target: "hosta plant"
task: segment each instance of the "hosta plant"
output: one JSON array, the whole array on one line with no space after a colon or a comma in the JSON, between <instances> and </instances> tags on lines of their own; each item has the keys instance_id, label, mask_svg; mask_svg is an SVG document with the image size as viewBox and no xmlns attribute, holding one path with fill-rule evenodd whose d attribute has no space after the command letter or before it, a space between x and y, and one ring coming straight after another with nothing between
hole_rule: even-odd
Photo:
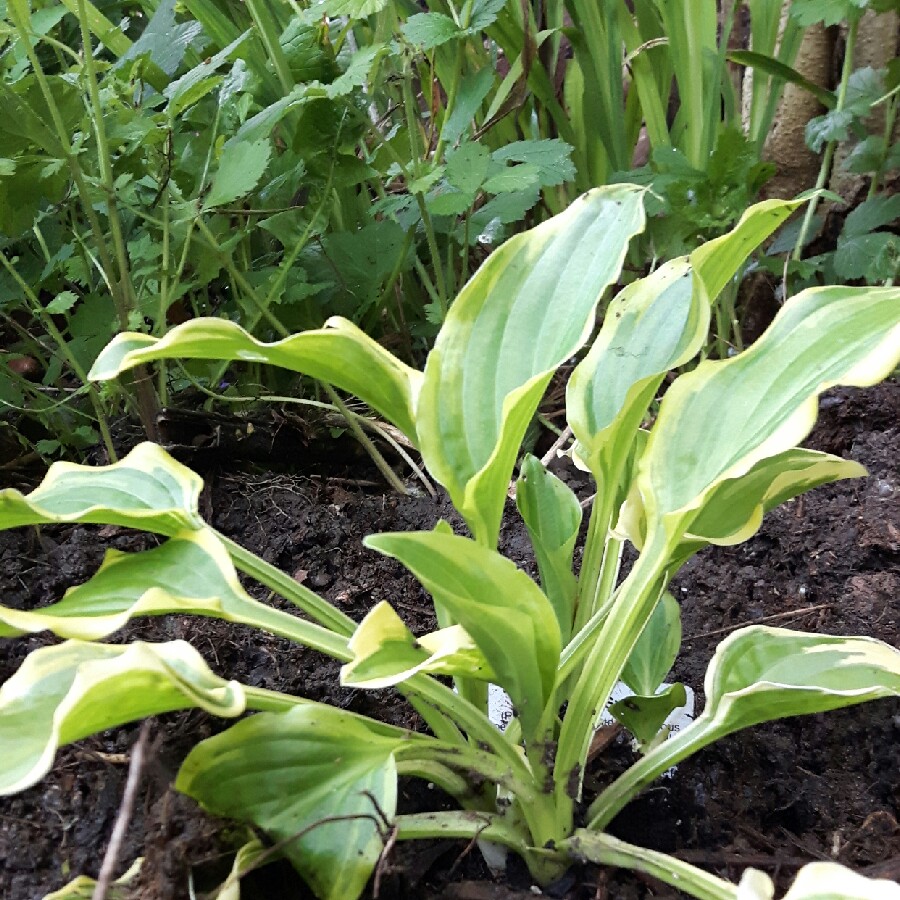
<instances>
[{"instance_id":1,"label":"hosta plant","mask_svg":"<svg viewBox=\"0 0 900 900\"><path fill-rule=\"evenodd\" d=\"M874 639L823 636L760 626L735 631L719 646L705 678L705 709L691 724L666 741L660 726L685 694L680 684L656 693L678 650L679 608L665 588L681 564L708 544L735 544L754 534L767 510L819 484L865 474L857 463L798 447L815 420L817 395L833 384L871 385L893 371L900 348L900 289L821 288L794 296L752 348L727 360L702 362L668 387L649 430L643 429L666 373L686 366L704 344L715 299L749 255L797 206L775 200L750 208L732 232L628 286L609 302L598 334L569 379L566 407L577 459L597 481L580 571L573 573L573 554L583 511L572 491L531 456L520 462L516 501L531 538L540 575L539 584L496 550L501 518L523 435L555 370L589 342L599 302L616 281L629 240L644 227L642 190L619 184L587 193L557 217L509 241L491 256L453 303L423 372L407 367L344 320L273 343L261 343L227 320L194 319L159 339L141 334L120 334L97 359L91 377L102 380L154 359L174 356L270 363L309 374L360 397L413 441L469 527L464 537L441 521L433 531L372 535L367 545L404 563L433 597L439 630L414 636L388 603L380 603L358 624L290 578L216 532L197 513L201 479L151 443L140 445L119 463L98 469L58 463L34 492L0 494L0 522L4 527L55 522L111 523L163 534L165 543L141 554L111 553L95 576L43 610L0 610L3 636L50 630L66 641L34 652L0 691L0 791L19 791L47 773L58 747L111 726L165 711L195 706L239 722L195 747L179 771L177 787L217 814L251 822L271 837L321 899L357 898L388 841L433 837L477 838L521 855L538 884L549 884L577 859L639 869L702 898L769 898L774 891L767 875L749 870L737 886L678 860L613 839L604 829L629 800L674 764L725 734L774 718L817 712L900 693L900 652ZM219 678L185 642L114 644L99 642L134 616L190 613L250 624L308 645L343 662L342 683L361 689L397 688L416 707L429 730L416 734L339 709ZM640 761L595 797L581 794L589 747L599 717L620 678L636 695L613 710L639 740ZM820 862L801 871L789 897L896 897L899 889ZM425 778L458 800L459 810L396 815L397 780L400 775ZM240 585L237 569L297 604L298 616L253 600ZM489 683L506 690L516 714L503 732L486 715ZM640 552L627 577L618 572L625 540Z\"/></svg>"}]
</instances>

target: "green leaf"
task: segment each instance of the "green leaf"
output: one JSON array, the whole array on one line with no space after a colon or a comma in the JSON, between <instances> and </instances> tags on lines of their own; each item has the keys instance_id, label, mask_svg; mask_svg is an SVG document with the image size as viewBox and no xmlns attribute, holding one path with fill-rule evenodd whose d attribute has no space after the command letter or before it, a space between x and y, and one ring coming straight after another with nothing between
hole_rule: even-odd
<instances>
[{"instance_id":1,"label":"green leaf","mask_svg":"<svg viewBox=\"0 0 900 900\"><path fill-rule=\"evenodd\" d=\"M687 694L683 684L677 683L667 687L658 694L634 695L610 705L609 712L623 725L629 730L641 748L649 748L657 738L664 738L668 733L668 729L660 736L660 732L667 718L673 711L687 702Z\"/></svg>"},{"instance_id":2,"label":"green leaf","mask_svg":"<svg viewBox=\"0 0 900 900\"><path fill-rule=\"evenodd\" d=\"M194 319L171 330L161 340L139 333L121 333L104 349L89 373L91 380L109 380L122 372L149 360L172 358L233 360L269 363L331 383L358 396L387 418L411 439L415 437L413 408L423 374L401 362L347 320L335 316L327 321L324 328L300 333L272 343L258 341L232 321L210 318Z\"/></svg>"},{"instance_id":3,"label":"green leaf","mask_svg":"<svg viewBox=\"0 0 900 900\"><path fill-rule=\"evenodd\" d=\"M807 27L821 21L827 27L834 26L851 17L858 18L864 9L868 6L869 0L793 0L790 9L790 14L800 26Z\"/></svg>"},{"instance_id":4,"label":"green leaf","mask_svg":"<svg viewBox=\"0 0 900 900\"><path fill-rule=\"evenodd\" d=\"M523 434L554 370L584 343L592 328L595 308L607 286L617 278L630 238L644 228L643 191L629 185L615 185L595 190L577 200L563 213L524 234L513 238L491 255L455 300L428 359L417 410L417 434L427 468L444 486L480 542L495 545L508 483Z\"/></svg>"},{"instance_id":5,"label":"green leaf","mask_svg":"<svg viewBox=\"0 0 900 900\"><path fill-rule=\"evenodd\" d=\"M42 900L92 900L97 883L95 879L84 876L79 876L62 888L44 896ZM143 858L137 858L124 874L112 883L104 896L109 900L127 900L131 892L131 884L137 879L143 862ZM234 900L240 900L239 896Z\"/></svg>"},{"instance_id":6,"label":"green leaf","mask_svg":"<svg viewBox=\"0 0 900 900\"><path fill-rule=\"evenodd\" d=\"M711 743L740 729L786 717L823 712L885 697L900 696L900 652L881 641L865 637L841 637L798 632L759 625L737 630L719 645L707 671L704 686L707 706L693 722L652 751L607 788L597 799L588 812L589 828L602 828L642 788L671 767Z\"/></svg>"},{"instance_id":7,"label":"green leaf","mask_svg":"<svg viewBox=\"0 0 900 900\"><path fill-rule=\"evenodd\" d=\"M204 199L203 208L208 210L218 206L228 205L253 190L259 182L269 163L272 147L267 139L252 142L245 142L225 145L209 192Z\"/></svg>"},{"instance_id":8,"label":"green leaf","mask_svg":"<svg viewBox=\"0 0 900 900\"><path fill-rule=\"evenodd\" d=\"M790 299L761 338L749 350L729 360L707 361L677 380L666 394L639 467L638 484L651 528L661 519L668 534L690 526L690 517L703 506L709 493L724 481L742 476L763 460L787 451L803 439L816 419L818 394L836 384L863 386L874 384L891 372L900 358L900 288L860 289L829 287L808 290Z\"/></svg>"},{"instance_id":9,"label":"green leaf","mask_svg":"<svg viewBox=\"0 0 900 900\"><path fill-rule=\"evenodd\" d=\"M484 184L484 190L489 193L495 194L521 191L540 184L541 169L536 165L526 163L504 168L487 178Z\"/></svg>"},{"instance_id":10,"label":"green leaf","mask_svg":"<svg viewBox=\"0 0 900 900\"><path fill-rule=\"evenodd\" d=\"M540 573L542 588L553 606L564 642L571 636L577 581L572 569L573 556L582 518L581 504L570 488L554 475L535 457L529 454L523 460L516 488L516 504L528 530Z\"/></svg>"},{"instance_id":11,"label":"green leaf","mask_svg":"<svg viewBox=\"0 0 900 900\"><path fill-rule=\"evenodd\" d=\"M55 298L46 305L46 312L53 314L63 314L69 311L78 301L78 296L72 291L66 290L57 294Z\"/></svg>"},{"instance_id":12,"label":"green leaf","mask_svg":"<svg viewBox=\"0 0 900 900\"><path fill-rule=\"evenodd\" d=\"M168 85L162 93L169 101L168 114L173 118L195 103L211 90L221 81L221 77L213 75L217 69L225 63L247 38L252 33L248 30L242 34L220 51L202 62L182 76Z\"/></svg>"},{"instance_id":13,"label":"green leaf","mask_svg":"<svg viewBox=\"0 0 900 900\"><path fill-rule=\"evenodd\" d=\"M621 674L621 679L636 694L650 697L654 696L674 663L681 645L681 617L679 604L670 593L665 592L662 596L636 644ZM682 698L672 709L685 702ZM659 721L664 720L671 710Z\"/></svg>"},{"instance_id":14,"label":"green leaf","mask_svg":"<svg viewBox=\"0 0 900 900\"><path fill-rule=\"evenodd\" d=\"M336 708L312 703L284 713L262 713L241 721L224 733L199 743L184 761L176 783L177 789L191 796L216 815L250 821L277 841L284 841L283 852L321 900L354 900L361 894L384 845L380 829L392 821L396 807L396 752L406 734Z\"/></svg>"},{"instance_id":15,"label":"green leaf","mask_svg":"<svg viewBox=\"0 0 900 900\"><path fill-rule=\"evenodd\" d=\"M668 261L649 276L628 286L609 304L601 330L587 356L574 370L567 388L568 420L579 443L581 456L599 481L617 483L634 435L666 372L685 364L699 351L708 333L711 304L749 256L799 206L797 202L767 201L749 208L731 232L698 248L688 257Z\"/></svg>"},{"instance_id":16,"label":"green leaf","mask_svg":"<svg viewBox=\"0 0 900 900\"><path fill-rule=\"evenodd\" d=\"M59 637L95 640L108 636L134 617L169 613L202 615L265 629L328 652L333 652L334 636L314 624L256 601L243 590L226 549L210 529L183 531L155 549L139 553L108 552L100 569L88 582L68 590L62 600L50 606L31 611L16 610L0 606L0 638L49 630Z\"/></svg>"},{"instance_id":17,"label":"green leaf","mask_svg":"<svg viewBox=\"0 0 900 900\"><path fill-rule=\"evenodd\" d=\"M560 631L551 603L534 582L510 561L495 551L479 545L469 539L440 531L373 535L364 540L365 545L398 560L412 572L434 599L436 605L450 613L471 637L496 675L496 682L510 695L526 734L533 734L553 689L561 645Z\"/></svg>"},{"instance_id":18,"label":"green leaf","mask_svg":"<svg viewBox=\"0 0 900 900\"><path fill-rule=\"evenodd\" d=\"M835 862L813 862L800 869L784 900L900 900L900 886L894 881L869 878Z\"/></svg>"},{"instance_id":19,"label":"green leaf","mask_svg":"<svg viewBox=\"0 0 900 900\"><path fill-rule=\"evenodd\" d=\"M506 4L507 0L473 0L469 31L475 32L489 28L496 20L500 12Z\"/></svg>"},{"instance_id":20,"label":"green leaf","mask_svg":"<svg viewBox=\"0 0 900 900\"><path fill-rule=\"evenodd\" d=\"M544 139L513 142L492 153L493 160L503 162L514 162L536 167L541 186L555 186L574 179L576 174L574 165L571 160L572 146L559 139Z\"/></svg>"},{"instance_id":21,"label":"green leaf","mask_svg":"<svg viewBox=\"0 0 900 900\"><path fill-rule=\"evenodd\" d=\"M842 239L864 235L886 226L894 224L900 216L900 193L890 196L878 195L870 198L859 205L849 213L845 221L841 234Z\"/></svg>"},{"instance_id":22,"label":"green leaf","mask_svg":"<svg viewBox=\"0 0 900 900\"><path fill-rule=\"evenodd\" d=\"M200 477L176 461L157 445L143 442L120 461L109 466L93 467L64 462L54 463L39 486L27 496L12 488L0 492L0 528L55 522L71 522L115 524L171 535L185 529L197 529L205 526L198 512L198 500L202 485Z\"/></svg>"},{"instance_id":23,"label":"green leaf","mask_svg":"<svg viewBox=\"0 0 900 900\"><path fill-rule=\"evenodd\" d=\"M203 31L202 25L196 21L189 21L176 25L175 9L176 5L175 0L163 0L156 5L152 16L144 28L140 36L120 58L114 68L120 68L128 61L146 54L159 69L168 76L174 75L191 44L201 36Z\"/></svg>"},{"instance_id":24,"label":"green leaf","mask_svg":"<svg viewBox=\"0 0 900 900\"><path fill-rule=\"evenodd\" d=\"M433 49L461 35L460 29L450 17L440 13L428 12L414 14L401 27L401 31L406 39L415 46L426 51Z\"/></svg>"},{"instance_id":25,"label":"green leaf","mask_svg":"<svg viewBox=\"0 0 900 900\"><path fill-rule=\"evenodd\" d=\"M388 603L382 601L370 611L359 625L348 645L354 660L341 668L341 684L349 687L375 689L393 686L407 680L419 672L477 678L488 682L496 677L472 639L461 626L453 626L416 638Z\"/></svg>"},{"instance_id":26,"label":"green leaf","mask_svg":"<svg viewBox=\"0 0 900 900\"><path fill-rule=\"evenodd\" d=\"M191 646L181 640L158 645L137 642L124 646L71 641L33 651L14 675L0 687L0 795L21 791L41 779L50 770L57 748L95 733L158 713L198 707L218 716L235 717L244 712L245 700L241 685L218 678Z\"/></svg>"},{"instance_id":27,"label":"green leaf","mask_svg":"<svg viewBox=\"0 0 900 900\"><path fill-rule=\"evenodd\" d=\"M463 135L479 111L494 82L494 70L487 65L464 76L460 81L456 103L450 114L444 121L441 132L441 139L448 144L452 145Z\"/></svg>"},{"instance_id":28,"label":"green leaf","mask_svg":"<svg viewBox=\"0 0 900 900\"><path fill-rule=\"evenodd\" d=\"M864 279L868 282L875 283L895 278L900 264L900 237L890 232L874 232L853 237L846 240L840 240L833 257L834 273L841 279L849 280Z\"/></svg>"},{"instance_id":29,"label":"green leaf","mask_svg":"<svg viewBox=\"0 0 900 900\"><path fill-rule=\"evenodd\" d=\"M834 110L824 115L813 118L807 124L805 128L805 144L815 153L821 152L826 143L845 140L849 137L851 125L854 119L854 115L850 110Z\"/></svg>"},{"instance_id":30,"label":"green leaf","mask_svg":"<svg viewBox=\"0 0 900 900\"><path fill-rule=\"evenodd\" d=\"M485 147L473 141L463 143L456 151L447 154L446 176L449 183L467 196L470 204L474 201L476 193L481 186L487 174L490 160L490 155Z\"/></svg>"}]
</instances>

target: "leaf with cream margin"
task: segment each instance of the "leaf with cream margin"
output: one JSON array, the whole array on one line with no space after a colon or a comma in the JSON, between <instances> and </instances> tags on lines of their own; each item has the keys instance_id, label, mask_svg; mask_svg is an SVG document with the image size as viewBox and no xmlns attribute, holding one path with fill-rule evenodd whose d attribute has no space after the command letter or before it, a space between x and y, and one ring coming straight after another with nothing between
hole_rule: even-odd
<instances>
[{"instance_id":1,"label":"leaf with cream margin","mask_svg":"<svg viewBox=\"0 0 900 900\"><path fill-rule=\"evenodd\" d=\"M181 530L203 528L204 524L198 512L198 499L203 483L198 475L176 461L160 447L151 443L142 443L116 464L96 467L60 462L53 463L39 486L26 496L14 489L0 490L0 528L56 522L72 522L113 524L171 535Z\"/></svg>"},{"instance_id":2,"label":"leaf with cream margin","mask_svg":"<svg viewBox=\"0 0 900 900\"><path fill-rule=\"evenodd\" d=\"M590 828L603 828L630 799L662 773L709 744L735 731L768 721L798 715L823 712L881 698L900 696L900 651L873 638L829 636L761 626L751 626L735 632L719 645L705 676L706 707L694 721L643 758L600 794L588 812Z\"/></svg>"},{"instance_id":3,"label":"leaf with cream margin","mask_svg":"<svg viewBox=\"0 0 900 900\"><path fill-rule=\"evenodd\" d=\"M323 704L310 704L282 713L262 713L242 720L227 731L198 744L187 757L179 773L175 787L195 799L214 814L251 822L283 845L283 852L321 900L355 900L362 892L384 846L380 830L394 819L397 797L395 752L408 738L408 733Z\"/></svg>"},{"instance_id":4,"label":"leaf with cream margin","mask_svg":"<svg viewBox=\"0 0 900 900\"><path fill-rule=\"evenodd\" d=\"M593 329L596 308L606 288L617 280L631 238L644 229L643 190L631 185L611 185L591 191L575 201L567 210L524 234L513 237L492 254L455 299L427 361L416 414L418 443L430 473L444 485L480 544L495 546L509 481L522 438L554 370L584 344Z\"/></svg>"},{"instance_id":5,"label":"leaf with cream margin","mask_svg":"<svg viewBox=\"0 0 900 900\"><path fill-rule=\"evenodd\" d=\"M132 618L143 615L196 614L249 625L272 632L331 654L344 649L345 640L320 626L254 600L242 588L227 551L210 529L182 531L157 548L137 553L108 551L101 567L88 582L68 590L58 603L31 611L18 610L0 606L0 638L48 630L63 638L95 640L105 637L122 627Z\"/></svg>"},{"instance_id":6,"label":"leaf with cream margin","mask_svg":"<svg viewBox=\"0 0 900 900\"><path fill-rule=\"evenodd\" d=\"M900 884L894 881L868 878L837 863L821 861L808 864L801 869L783 900L900 900Z\"/></svg>"},{"instance_id":7,"label":"leaf with cream margin","mask_svg":"<svg viewBox=\"0 0 900 900\"><path fill-rule=\"evenodd\" d=\"M563 639L568 640L572 627L577 581L572 569L574 551L582 518L582 510L579 500L568 486L548 470L536 457L528 453L522 463L516 489L516 504L528 531L540 573L542 588L555 610Z\"/></svg>"},{"instance_id":8,"label":"leaf with cream margin","mask_svg":"<svg viewBox=\"0 0 900 900\"><path fill-rule=\"evenodd\" d=\"M437 675L466 676L489 682L496 677L470 635L460 626L451 626L416 638L387 602L380 602L365 617L350 640L348 648L353 655L352 661L341 668L340 679L342 685L356 688L377 689L396 685L421 672Z\"/></svg>"},{"instance_id":9,"label":"leaf with cream margin","mask_svg":"<svg viewBox=\"0 0 900 900\"><path fill-rule=\"evenodd\" d=\"M680 543L672 568L677 568L690 556L709 544L728 546L748 540L761 526L764 515L781 504L814 488L835 481L866 476L867 471L861 464L822 452L800 448L792 449L760 461L750 471L739 477L721 482L710 492L703 506ZM646 533L646 521L639 491L634 487L620 512L617 531L629 538L636 548L641 549Z\"/></svg>"},{"instance_id":10,"label":"leaf with cream margin","mask_svg":"<svg viewBox=\"0 0 900 900\"><path fill-rule=\"evenodd\" d=\"M435 531L371 535L364 540L365 545L401 562L434 598L434 603L448 612L468 633L494 672L496 682L510 695L526 734L533 734L554 688L561 645L560 631L554 611L548 599L530 577L507 558L465 537Z\"/></svg>"},{"instance_id":11,"label":"leaf with cream margin","mask_svg":"<svg viewBox=\"0 0 900 900\"><path fill-rule=\"evenodd\" d=\"M91 877L81 875L76 878L62 888L49 894L44 895L43 900L93 900L97 881ZM132 891L131 884L137 879L143 862L143 858L137 858L127 870L127 871L110 885L105 895L106 900L127 900Z\"/></svg>"},{"instance_id":12,"label":"leaf with cream margin","mask_svg":"<svg viewBox=\"0 0 900 900\"><path fill-rule=\"evenodd\" d=\"M108 380L133 367L159 358L206 359L268 363L330 383L357 396L383 415L411 439L415 440L414 410L422 373L404 364L350 322L334 316L322 328L299 333L271 343L259 342L233 321L214 318L197 318L173 328L162 338L131 332L119 334L104 349L90 370L89 379L96 381Z\"/></svg>"},{"instance_id":13,"label":"leaf with cream margin","mask_svg":"<svg viewBox=\"0 0 900 900\"><path fill-rule=\"evenodd\" d=\"M651 530L662 525L669 541L691 527L691 522L713 491L725 481L742 477L765 459L787 452L807 435L816 419L818 394L835 385L870 386L887 376L900 360L900 288L866 288L829 287L810 289L788 300L765 333L750 349L729 360L705 361L693 371L680 377L667 392L638 468L637 484Z\"/></svg>"},{"instance_id":14,"label":"leaf with cream margin","mask_svg":"<svg viewBox=\"0 0 900 900\"><path fill-rule=\"evenodd\" d=\"M253 837L239 848L235 856L228 878L217 888L208 895L209 900L241 900L241 879L252 870L268 862L274 862L279 858L278 854L274 853L261 842L257 837Z\"/></svg>"},{"instance_id":15,"label":"leaf with cream margin","mask_svg":"<svg viewBox=\"0 0 900 900\"><path fill-rule=\"evenodd\" d=\"M579 455L600 481L620 478L615 466L626 456L634 435L666 372L690 361L707 339L711 304L749 256L799 205L796 201L769 200L749 208L731 232L705 244L689 256L668 261L646 277L628 286L610 303L599 334L585 359L574 369L567 388L567 418L579 443Z\"/></svg>"},{"instance_id":16,"label":"leaf with cream margin","mask_svg":"<svg viewBox=\"0 0 900 900\"><path fill-rule=\"evenodd\" d=\"M20 791L39 781L50 769L58 748L103 730L164 712L198 707L221 717L236 717L245 710L245 693L240 684L217 677L193 648L183 640L160 644L137 642L125 646L71 641L35 650L0 688L0 796Z\"/></svg>"}]
</instances>

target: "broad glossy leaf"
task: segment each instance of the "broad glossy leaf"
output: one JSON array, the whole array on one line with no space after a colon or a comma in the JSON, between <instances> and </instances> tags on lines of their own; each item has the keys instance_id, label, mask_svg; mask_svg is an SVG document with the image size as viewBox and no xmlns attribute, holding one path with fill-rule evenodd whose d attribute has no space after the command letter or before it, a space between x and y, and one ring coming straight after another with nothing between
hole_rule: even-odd
<instances>
[{"instance_id":1,"label":"broad glossy leaf","mask_svg":"<svg viewBox=\"0 0 900 900\"><path fill-rule=\"evenodd\" d=\"M568 486L546 469L537 458L528 454L522 464L516 490L516 504L528 530L539 568L542 587L555 610L562 635L567 641L571 630L577 581L572 569L573 555L582 518L581 504Z\"/></svg>"},{"instance_id":2,"label":"broad glossy leaf","mask_svg":"<svg viewBox=\"0 0 900 900\"><path fill-rule=\"evenodd\" d=\"M595 309L605 289L617 279L630 238L644 229L643 191L631 185L614 185L589 192L574 202L566 211L525 234L515 236L489 257L454 302L427 362L417 417L419 444L429 470L443 484L479 541L489 546L496 543L507 487L522 437L554 370L586 341L593 327Z\"/></svg>"},{"instance_id":3,"label":"broad glossy leaf","mask_svg":"<svg viewBox=\"0 0 900 900\"><path fill-rule=\"evenodd\" d=\"M707 338L711 304L749 256L797 207L797 202L766 201L748 209L731 232L700 247L689 256L670 261L645 278L628 286L610 303L600 333L584 361L575 368L567 388L568 419L581 446L581 456L599 480L617 479L615 461L622 459L666 372L691 360Z\"/></svg>"},{"instance_id":4,"label":"broad glossy leaf","mask_svg":"<svg viewBox=\"0 0 900 900\"><path fill-rule=\"evenodd\" d=\"M446 609L471 637L496 675L496 682L510 694L526 734L535 728L554 685L561 644L559 627L550 601L532 580L505 557L466 538L440 532L415 532L368 536L363 543L402 562L432 595L436 604Z\"/></svg>"},{"instance_id":5,"label":"broad glossy leaf","mask_svg":"<svg viewBox=\"0 0 900 900\"><path fill-rule=\"evenodd\" d=\"M388 687L401 683L419 672L477 678L488 682L496 677L472 639L461 626L455 625L416 638L387 602L380 602L366 615L349 642L349 649L353 654L353 660L341 668L341 682L344 686L372 689Z\"/></svg>"},{"instance_id":6,"label":"broad glossy leaf","mask_svg":"<svg viewBox=\"0 0 900 900\"><path fill-rule=\"evenodd\" d=\"M705 362L676 381L666 395L639 466L638 484L652 528L655 517L665 517L671 529L689 528L693 512L703 506L710 492L724 481L741 477L763 460L785 452L803 439L816 419L818 394L837 383L866 387L887 376L900 359L900 289L826 287L806 291L790 299L764 334L749 350L729 360Z\"/></svg>"},{"instance_id":7,"label":"broad glossy leaf","mask_svg":"<svg viewBox=\"0 0 900 900\"><path fill-rule=\"evenodd\" d=\"M161 339L138 333L121 333L104 349L89 373L91 380L107 380L141 363L166 358L214 359L269 363L331 383L358 396L387 418L413 440L415 436L413 411L422 374L401 362L347 320L335 316L321 329L303 332L273 343L259 342L236 324L223 319L207 318L194 319L171 330Z\"/></svg>"},{"instance_id":8,"label":"broad glossy leaf","mask_svg":"<svg viewBox=\"0 0 900 900\"><path fill-rule=\"evenodd\" d=\"M119 462L106 466L93 467L64 462L54 463L39 486L26 496L11 488L0 492L0 528L56 522L74 522L115 524L171 535L179 531L204 527L197 505L203 483L199 476L176 461L160 447L151 443L141 443Z\"/></svg>"},{"instance_id":9,"label":"broad glossy leaf","mask_svg":"<svg viewBox=\"0 0 900 900\"><path fill-rule=\"evenodd\" d=\"M33 651L14 675L0 687L0 794L15 793L35 783L51 768L56 749L97 732L163 712L198 707L218 716L236 717L245 710L245 696L240 684L217 677L193 648L182 640L158 645L138 642L123 646L71 641Z\"/></svg>"},{"instance_id":10,"label":"broad glossy leaf","mask_svg":"<svg viewBox=\"0 0 900 900\"><path fill-rule=\"evenodd\" d=\"M251 598L241 586L227 550L210 529L183 531L157 548L139 553L108 552L100 569L88 582L68 590L60 602L37 610L26 611L0 607L0 638L48 630L60 637L93 640L108 636L134 617L170 613L202 615L250 625L286 636L330 653L337 637L310 622L261 603Z\"/></svg>"},{"instance_id":11,"label":"broad glossy leaf","mask_svg":"<svg viewBox=\"0 0 900 900\"><path fill-rule=\"evenodd\" d=\"M403 741L405 733L338 709L313 703L284 713L262 713L245 719L223 733L200 743L188 756L179 773L175 787L193 797L214 814L251 822L279 841L285 841L283 853L301 873L320 900L355 900L361 893L383 847L381 814L392 820L396 809L396 765L393 753Z\"/></svg>"},{"instance_id":12,"label":"broad glossy leaf","mask_svg":"<svg viewBox=\"0 0 900 900\"><path fill-rule=\"evenodd\" d=\"M799 632L759 625L737 630L719 645L707 671L704 686L707 706L694 722L653 750L605 790L591 807L587 816L591 828L602 828L642 788L671 767L719 738L752 725L792 716L823 712L881 698L900 696L900 651L885 643L868 637L840 637Z\"/></svg>"},{"instance_id":13,"label":"broad glossy leaf","mask_svg":"<svg viewBox=\"0 0 900 900\"><path fill-rule=\"evenodd\" d=\"M787 501L818 486L840 480L865 476L867 472L859 463L829 454L802 448L792 449L760 461L750 471L739 477L721 482L711 491L682 541L679 556L683 559L710 544L731 545L746 541L758 530L766 513ZM634 489L623 506L618 527L639 550L646 534L646 521L639 491Z\"/></svg>"},{"instance_id":14,"label":"broad glossy leaf","mask_svg":"<svg viewBox=\"0 0 900 900\"><path fill-rule=\"evenodd\" d=\"M805 866L799 871L784 900L900 900L900 885L895 881L868 878L837 863L829 862L814 862Z\"/></svg>"},{"instance_id":15,"label":"broad glossy leaf","mask_svg":"<svg viewBox=\"0 0 900 900\"><path fill-rule=\"evenodd\" d=\"M681 643L681 621L680 606L670 593L664 592L633 650L620 676L627 686L638 695L653 696L665 679L677 656Z\"/></svg>"}]
</instances>

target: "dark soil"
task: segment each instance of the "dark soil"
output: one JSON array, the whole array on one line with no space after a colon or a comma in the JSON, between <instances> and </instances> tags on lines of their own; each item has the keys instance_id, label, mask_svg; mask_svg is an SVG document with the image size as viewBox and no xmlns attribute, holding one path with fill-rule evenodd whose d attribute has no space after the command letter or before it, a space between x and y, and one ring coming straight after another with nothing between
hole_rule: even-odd
<instances>
[{"instance_id":1,"label":"dark soil","mask_svg":"<svg viewBox=\"0 0 900 900\"><path fill-rule=\"evenodd\" d=\"M900 878L900 757L900 702L882 701L842 711L757 727L714 745L681 766L675 776L652 787L617 819L612 830L628 840L677 855L734 879L747 864L763 868L785 885L799 866L814 859L834 859L879 877ZM770 514L758 536L740 547L711 549L689 562L672 587L683 603L684 646L674 675L697 689L700 706L704 672L718 642L732 629L755 621L830 634L867 634L900 647L900 479L895 458L900 416L900 384L889 383L868 391L836 391L827 397L810 445L858 460L870 468L870 478L823 488ZM370 532L429 528L441 515L455 521L446 502L386 495L350 479L312 477L302 457L290 475L232 466L220 458L199 461L208 485L202 508L215 526L321 593L357 619L379 600L389 600L417 632L434 627L426 595L399 565L362 548L361 539ZM61 750L51 773L37 786L0 802L0 897L4 900L37 900L82 872L96 877L122 799L128 756L140 728L134 724ZM196 741L221 730L224 724L196 711L158 717L149 728L149 751L135 812L119 861L121 872L138 855L147 857L135 896L145 900L187 899L191 877L197 892L208 888L227 873L229 845L241 835L209 817L169 786L181 760ZM416 727L416 714L399 699L339 688L336 665L289 643L236 626L198 618L173 617L134 623L112 639L189 640L217 672L254 685L272 687ZM0 532L0 583L3 604L26 609L47 604L97 569L105 549L136 550L156 540L119 529L76 527ZM514 867L501 882L491 880L477 854L458 841L397 846L382 867L381 898L521 898L535 896L526 874ZM677 896L662 884L629 874L585 867L574 870L552 895L580 900ZM307 892L287 868L275 865L247 879L243 898L307 898ZM0 682L13 673L29 651L55 639L43 637L0 642ZM620 735L588 775L593 784L605 781L631 759L627 741ZM514 514L503 530L503 550L519 564L530 569L528 541ZM402 809L421 809L439 799L417 784L402 784Z\"/></svg>"}]
</instances>

